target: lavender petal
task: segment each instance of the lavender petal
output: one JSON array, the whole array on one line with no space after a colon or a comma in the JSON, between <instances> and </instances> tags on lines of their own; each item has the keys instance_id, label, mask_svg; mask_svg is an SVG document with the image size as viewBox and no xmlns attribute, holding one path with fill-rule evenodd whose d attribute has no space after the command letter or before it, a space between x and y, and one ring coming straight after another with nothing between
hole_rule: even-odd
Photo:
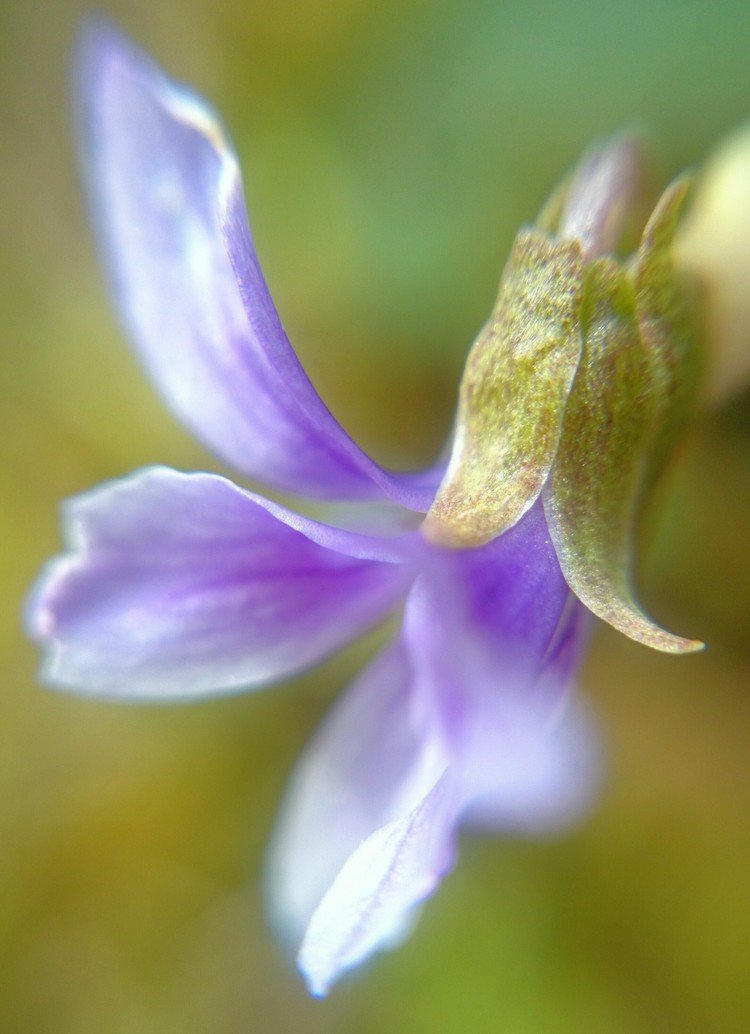
<instances>
[{"instance_id":1,"label":"lavender petal","mask_svg":"<svg viewBox=\"0 0 750 1034\"><path fill-rule=\"evenodd\" d=\"M389 499L416 510L427 510L439 480L440 470L405 475L386 472L360 450L330 414L304 372L285 333L261 271L247 223L237 159L213 111L194 93L168 79L148 58L110 28L96 24L84 36L80 54L79 101L84 163L101 241L120 314L144 364L166 401L198 438L244 474L291 492L335 499Z\"/></svg>"},{"instance_id":2,"label":"lavender petal","mask_svg":"<svg viewBox=\"0 0 750 1034\"><path fill-rule=\"evenodd\" d=\"M454 811L449 778L446 772L410 812L373 832L349 857L313 915L300 948L298 961L312 994L323 997L341 973L360 963L377 949L397 946L409 931L419 906L434 890L454 861L453 830Z\"/></svg>"},{"instance_id":3,"label":"lavender petal","mask_svg":"<svg viewBox=\"0 0 750 1034\"><path fill-rule=\"evenodd\" d=\"M181 473L157 466L76 497L67 504L64 522L69 553L49 564L32 595L28 610L29 631L46 649L43 677L53 684L91 694L138 699L186 699L258 686L283 678L320 660L377 620L398 600L412 576L404 552L410 537L384 540L326 527L243 490L217 475Z\"/></svg>"},{"instance_id":4,"label":"lavender petal","mask_svg":"<svg viewBox=\"0 0 750 1034\"><path fill-rule=\"evenodd\" d=\"M298 962L313 994L324 995L340 974L374 951L392 945L406 930L416 905L431 892L453 859L453 802L440 729L413 708L412 673L408 655L401 643L395 643L375 661L338 703L299 762L277 826L268 865L268 897L273 920L286 944L298 955Z\"/></svg>"},{"instance_id":5,"label":"lavender petal","mask_svg":"<svg viewBox=\"0 0 750 1034\"><path fill-rule=\"evenodd\" d=\"M410 927L419 904L432 893L453 862L456 827L462 822L484 828L540 832L566 823L581 813L595 785L596 759L587 718L569 704L569 687L583 646L585 613L568 591L551 545L541 505L536 505L506 536L475 552L428 549L407 603L403 638L373 664L332 712L297 768L279 824L269 866L269 894L273 916L315 995L325 994L338 976L373 952L393 945Z\"/></svg>"},{"instance_id":6,"label":"lavender petal","mask_svg":"<svg viewBox=\"0 0 750 1034\"><path fill-rule=\"evenodd\" d=\"M592 721L579 702L572 700L572 683L585 646L589 616L566 585L549 535L541 504L537 503L512 529L486 546L470 551L434 550L411 591L406 607L405 638L417 677L415 683L423 707L443 716L444 737L450 743L465 820L507 830L542 831L574 821L590 802L598 782L598 754Z\"/></svg>"}]
</instances>

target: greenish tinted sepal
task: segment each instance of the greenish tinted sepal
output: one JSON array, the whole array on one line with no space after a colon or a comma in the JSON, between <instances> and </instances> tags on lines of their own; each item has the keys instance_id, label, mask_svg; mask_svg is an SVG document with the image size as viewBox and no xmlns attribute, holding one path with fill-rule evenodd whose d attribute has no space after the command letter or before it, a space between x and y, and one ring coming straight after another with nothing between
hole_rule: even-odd
<instances>
[{"instance_id":1,"label":"greenish tinted sepal","mask_svg":"<svg viewBox=\"0 0 750 1034\"><path fill-rule=\"evenodd\" d=\"M659 410L659 380L637 326L635 286L626 271L611 259L601 258L590 266L585 286L581 317L584 334L583 352L567 404L559 447L543 497L549 528L565 578L580 600L596 615L630 637L653 648L676 653L700 649L701 643L672 635L652 622L634 600L630 576L633 526Z\"/></svg>"},{"instance_id":2,"label":"greenish tinted sepal","mask_svg":"<svg viewBox=\"0 0 750 1034\"><path fill-rule=\"evenodd\" d=\"M504 273L495 310L471 350L461 385L454 445L448 471L423 527L428 538L442 545L471 548L486 543L516 523L537 498L548 475L558 445L567 398L580 357L582 342L579 317L585 268L578 241L554 241L535 229L519 233Z\"/></svg>"},{"instance_id":3,"label":"greenish tinted sepal","mask_svg":"<svg viewBox=\"0 0 750 1034\"><path fill-rule=\"evenodd\" d=\"M691 185L689 177L685 176L674 182L663 194L646 226L635 262L636 308L639 330L651 362L658 404L655 435L650 449L648 480L651 484L662 471L685 424L696 398L701 365L697 286L676 270L673 255L673 241L683 206Z\"/></svg>"}]
</instances>

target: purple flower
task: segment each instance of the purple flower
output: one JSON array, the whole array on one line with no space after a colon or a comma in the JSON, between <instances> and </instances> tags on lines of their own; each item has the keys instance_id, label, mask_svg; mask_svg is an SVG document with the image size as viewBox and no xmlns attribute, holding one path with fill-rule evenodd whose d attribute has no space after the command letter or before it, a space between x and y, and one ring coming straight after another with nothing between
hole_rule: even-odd
<instances>
[{"instance_id":1,"label":"purple flower","mask_svg":"<svg viewBox=\"0 0 750 1034\"><path fill-rule=\"evenodd\" d=\"M297 361L264 281L248 227L236 158L213 114L197 96L167 79L149 60L111 30L90 29L82 47L81 101L87 174L114 294L133 344L165 400L196 436L242 474L288 492L351 504L347 529L327 526L215 476L153 467L86 493L66 504L64 522L68 552L45 569L29 604L29 628L45 649L44 678L55 686L97 696L137 701L183 701L265 686L320 660L402 605L402 631L344 695L297 766L272 845L269 875L270 912L314 994L323 995L342 972L406 934L422 902L453 865L458 827L541 832L575 818L590 798L597 766L589 721L569 689L584 646L587 615L563 576L540 497L502 534L475 548L447 549L426 538L419 526L442 481L443 465L416 474L387 471L367 456L335 421Z\"/></svg>"}]
</instances>

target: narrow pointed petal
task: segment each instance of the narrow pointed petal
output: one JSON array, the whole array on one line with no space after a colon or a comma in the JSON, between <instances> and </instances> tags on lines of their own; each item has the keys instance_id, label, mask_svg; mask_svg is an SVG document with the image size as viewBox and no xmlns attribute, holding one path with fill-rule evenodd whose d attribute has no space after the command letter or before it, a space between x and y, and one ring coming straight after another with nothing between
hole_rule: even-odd
<instances>
[{"instance_id":1,"label":"narrow pointed petal","mask_svg":"<svg viewBox=\"0 0 750 1034\"><path fill-rule=\"evenodd\" d=\"M277 830L268 870L271 911L315 994L324 995L341 974L377 950L392 946L411 929L418 905L431 894L454 861L456 828L462 817L478 826L539 831L575 818L590 798L595 776L588 726L563 719L568 686L582 649L584 610L573 598L561 574L539 504L507 535L478 551L428 550L407 604L403 639L383 654L333 710L296 770Z\"/></svg>"},{"instance_id":2,"label":"narrow pointed petal","mask_svg":"<svg viewBox=\"0 0 750 1034\"><path fill-rule=\"evenodd\" d=\"M397 943L408 930L415 908L432 893L453 861L452 822L454 810L451 806L450 783L446 772L414 809L400 819L376 830L348 859L312 917L297 959L312 993L317 996L326 995L333 981L343 972L362 962L376 949Z\"/></svg>"},{"instance_id":3,"label":"narrow pointed petal","mask_svg":"<svg viewBox=\"0 0 750 1034\"><path fill-rule=\"evenodd\" d=\"M637 604L631 583L633 535L646 472L647 456L654 442L659 419L658 378L661 372L640 336L636 318L635 290L624 270L608 258L593 263L587 284L583 320L586 332L584 352L569 399L558 453L543 495L547 519L565 577L576 595L593 613L636 641L666 652L681 653L701 649L702 643L674 635L656 625Z\"/></svg>"},{"instance_id":4,"label":"narrow pointed petal","mask_svg":"<svg viewBox=\"0 0 750 1034\"><path fill-rule=\"evenodd\" d=\"M388 474L364 454L333 418L305 374L286 335L260 269L247 222L237 159L213 111L198 96L170 80L144 55L109 28L98 25L86 32L81 49L79 94L85 168L101 240L122 319L145 366L171 408L203 442L245 474L294 493L341 499L390 499L416 509L428 509L439 474Z\"/></svg>"},{"instance_id":5,"label":"narrow pointed petal","mask_svg":"<svg viewBox=\"0 0 750 1034\"><path fill-rule=\"evenodd\" d=\"M27 614L31 634L46 648L44 676L51 683L85 693L133 699L187 699L267 684L315 663L369 626L395 603L410 579L409 565L397 562L405 540L381 540L325 527L242 490L223 478L205 474L186 475L164 468L152 468L79 496L66 504L65 529L69 553L48 565L33 593Z\"/></svg>"},{"instance_id":6,"label":"narrow pointed petal","mask_svg":"<svg viewBox=\"0 0 750 1034\"><path fill-rule=\"evenodd\" d=\"M446 759L437 724L413 706L411 666L403 644L395 643L380 656L333 709L297 766L276 830L268 865L269 904L273 921L290 949L299 953L299 964L314 994L323 994L340 973L377 949L389 946L407 925L413 906L430 892L452 859L452 823L447 813Z\"/></svg>"}]
</instances>

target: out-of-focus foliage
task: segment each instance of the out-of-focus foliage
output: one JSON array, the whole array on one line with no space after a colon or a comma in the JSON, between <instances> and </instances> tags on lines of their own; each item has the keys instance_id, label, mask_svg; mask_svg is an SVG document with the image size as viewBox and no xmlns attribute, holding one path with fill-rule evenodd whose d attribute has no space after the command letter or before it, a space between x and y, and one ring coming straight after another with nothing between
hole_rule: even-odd
<instances>
[{"instance_id":1,"label":"out-of-focus foliage","mask_svg":"<svg viewBox=\"0 0 750 1034\"><path fill-rule=\"evenodd\" d=\"M35 656L18 629L20 599L42 560L58 548L58 499L153 460L187 469L218 468L163 410L116 329L98 274L79 197L67 115L67 69L83 1L6 0L0 11L0 255L3 361L0 365L1 718L0 1029L31 1034L234 1034L238 1031L363 1032L743 1032L750 1028L750 786L749 613L750 407L747 394L701 424L686 443L643 570L644 595L657 617L709 641L706 655L680 659L658 656L600 627L582 681L600 716L610 756L608 787L599 809L582 829L549 843L464 840L465 861L430 906L409 945L346 982L327 1003L311 1003L263 924L260 882L264 843L292 760L330 700L374 644L373 637L289 688L187 708L127 708L57 695L35 684ZM257 245L293 342L336 414L383 461L406 465L430 458L446 436L464 353L489 311L513 234L592 138L632 124L651 132L661 180L701 158L725 131L750 117L750 9L745 2L635 1L625 4L427 0L219 0L105 1L101 6L173 73L201 89L222 111L240 150Z\"/></svg>"}]
</instances>

